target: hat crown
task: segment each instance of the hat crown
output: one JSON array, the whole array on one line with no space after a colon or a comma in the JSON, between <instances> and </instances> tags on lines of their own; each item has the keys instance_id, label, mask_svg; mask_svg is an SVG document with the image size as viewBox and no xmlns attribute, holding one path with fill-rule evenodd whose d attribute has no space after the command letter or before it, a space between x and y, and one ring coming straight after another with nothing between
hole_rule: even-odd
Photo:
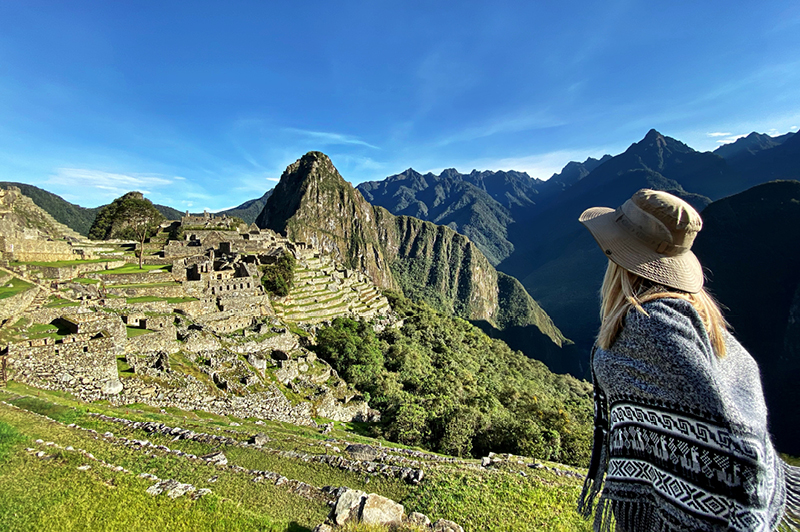
<instances>
[{"instance_id":1,"label":"hat crown","mask_svg":"<svg viewBox=\"0 0 800 532\"><path fill-rule=\"evenodd\" d=\"M695 237L702 226L702 220L696 210L685 201L666 192L643 189L638 191L619 208L595 207L584 210L579 219L589 230L608 258L628 271L662 285L694 294L702 289L703 283L702 267L690 249Z\"/></svg>"},{"instance_id":2,"label":"hat crown","mask_svg":"<svg viewBox=\"0 0 800 532\"><path fill-rule=\"evenodd\" d=\"M682 232L699 232L702 227L702 220L698 212L688 203L680 198L666 192L647 189L641 189L631 197L631 201L639 208L658 219L671 233Z\"/></svg>"}]
</instances>

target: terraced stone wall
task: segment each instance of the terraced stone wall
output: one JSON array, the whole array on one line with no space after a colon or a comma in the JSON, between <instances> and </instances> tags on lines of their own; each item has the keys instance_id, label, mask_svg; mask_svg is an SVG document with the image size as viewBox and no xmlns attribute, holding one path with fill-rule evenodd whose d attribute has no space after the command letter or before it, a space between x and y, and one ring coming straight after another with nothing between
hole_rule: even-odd
<instances>
[{"instance_id":1,"label":"terraced stone wall","mask_svg":"<svg viewBox=\"0 0 800 532\"><path fill-rule=\"evenodd\" d=\"M125 347L125 353L147 353L159 351L172 354L177 352L181 349L181 345L176 341L176 330L173 324L163 329L138 336L128 338Z\"/></svg>"},{"instance_id":2,"label":"terraced stone wall","mask_svg":"<svg viewBox=\"0 0 800 532\"><path fill-rule=\"evenodd\" d=\"M196 321L215 333L220 334L225 334L251 326L254 321L254 314L244 315L239 311L225 311L197 317Z\"/></svg>"},{"instance_id":3,"label":"terraced stone wall","mask_svg":"<svg viewBox=\"0 0 800 532\"><path fill-rule=\"evenodd\" d=\"M5 259L27 262L34 261L48 262L70 260L77 258L71 246L67 242L51 241L46 241L37 239L19 238L12 236L4 236L0 235L0 252Z\"/></svg>"},{"instance_id":4,"label":"terraced stone wall","mask_svg":"<svg viewBox=\"0 0 800 532\"><path fill-rule=\"evenodd\" d=\"M121 267L128 263L123 260L117 260L106 262L77 264L68 266L58 267L47 267L27 266L23 265L19 267L21 271L30 271L33 273L38 273L39 277L47 279L67 280L75 278L88 273L102 271ZM50 260L73 260L79 258L73 255L67 259L47 259Z\"/></svg>"},{"instance_id":5,"label":"terraced stone wall","mask_svg":"<svg viewBox=\"0 0 800 532\"><path fill-rule=\"evenodd\" d=\"M106 290L108 294L117 295L123 297L144 297L148 296L157 297L173 297L178 298L187 296L182 286L178 285L172 286L139 286L118 288L110 287Z\"/></svg>"},{"instance_id":6,"label":"terraced stone wall","mask_svg":"<svg viewBox=\"0 0 800 532\"><path fill-rule=\"evenodd\" d=\"M165 282L174 280L169 272L157 270L146 273L112 274L105 274L95 273L86 275L88 277L100 280L107 286L122 284L145 284L150 283Z\"/></svg>"},{"instance_id":7,"label":"terraced stone wall","mask_svg":"<svg viewBox=\"0 0 800 532\"><path fill-rule=\"evenodd\" d=\"M25 291L19 293L7 298L0 300L0 322L10 318L18 318L22 315L23 311L29 307L40 291L38 287L35 286Z\"/></svg>"},{"instance_id":8,"label":"terraced stone wall","mask_svg":"<svg viewBox=\"0 0 800 532\"><path fill-rule=\"evenodd\" d=\"M10 344L8 348L8 367L11 379L41 388L71 392L83 398L97 399L103 395L103 387L118 381L118 374L116 358L120 353L117 343L111 338L88 339L85 337L68 343L56 343L52 341L44 345L32 345L28 342Z\"/></svg>"}]
</instances>

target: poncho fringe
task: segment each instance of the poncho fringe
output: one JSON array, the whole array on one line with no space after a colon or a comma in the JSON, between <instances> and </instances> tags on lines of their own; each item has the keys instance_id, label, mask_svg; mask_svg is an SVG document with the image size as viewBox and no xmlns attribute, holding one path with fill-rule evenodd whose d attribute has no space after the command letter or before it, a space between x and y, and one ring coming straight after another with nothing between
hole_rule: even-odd
<instances>
[{"instance_id":1,"label":"poncho fringe","mask_svg":"<svg viewBox=\"0 0 800 532\"><path fill-rule=\"evenodd\" d=\"M783 462L786 491L786 505L782 522L781 521L782 530L795 531L800 531L800 468L787 464Z\"/></svg>"}]
</instances>

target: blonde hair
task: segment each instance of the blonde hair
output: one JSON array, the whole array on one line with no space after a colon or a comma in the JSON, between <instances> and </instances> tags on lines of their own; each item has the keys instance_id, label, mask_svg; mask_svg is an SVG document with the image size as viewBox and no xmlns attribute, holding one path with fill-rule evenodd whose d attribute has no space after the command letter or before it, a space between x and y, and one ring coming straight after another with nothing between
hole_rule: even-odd
<instances>
[{"instance_id":1,"label":"blonde hair","mask_svg":"<svg viewBox=\"0 0 800 532\"><path fill-rule=\"evenodd\" d=\"M604 349L609 349L615 340L621 329L628 311L633 308L647 316L647 313L641 304L660 298L679 298L690 302L698 313L708 333L714 353L719 357L723 357L726 351L723 333L728 327L718 304L704 289L694 294L678 291L656 284L626 270L609 260L601 291L601 325L598 337L598 346Z\"/></svg>"}]
</instances>

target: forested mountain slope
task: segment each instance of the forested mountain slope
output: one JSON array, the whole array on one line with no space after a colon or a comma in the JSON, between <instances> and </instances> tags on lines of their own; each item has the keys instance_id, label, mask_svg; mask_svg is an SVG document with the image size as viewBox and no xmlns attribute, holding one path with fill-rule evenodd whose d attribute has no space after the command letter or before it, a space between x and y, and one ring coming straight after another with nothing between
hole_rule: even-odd
<instances>
[{"instance_id":1,"label":"forested mountain slope","mask_svg":"<svg viewBox=\"0 0 800 532\"><path fill-rule=\"evenodd\" d=\"M514 212L535 205L538 199L538 188L544 182L529 177L526 173L512 171L506 172L474 171L469 174L461 174L453 169L445 170L438 176L431 173L421 174L409 168L403 173L391 176L381 181L372 181L359 184L356 189L371 203L385 208L395 215L405 215L443 225L469 237L494 265L509 255L513 250L513 244L507 240L508 225L514 223Z\"/></svg>"}]
</instances>

